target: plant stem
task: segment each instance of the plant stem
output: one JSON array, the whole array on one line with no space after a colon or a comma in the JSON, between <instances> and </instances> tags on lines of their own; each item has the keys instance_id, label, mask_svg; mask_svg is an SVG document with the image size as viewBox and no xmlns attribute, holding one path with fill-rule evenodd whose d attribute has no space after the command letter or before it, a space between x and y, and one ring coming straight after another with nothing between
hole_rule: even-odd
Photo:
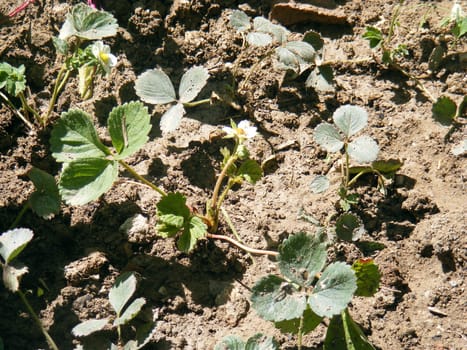
<instances>
[{"instance_id":1,"label":"plant stem","mask_svg":"<svg viewBox=\"0 0 467 350\"><path fill-rule=\"evenodd\" d=\"M349 183L350 161L348 151L348 145L346 140L345 147L345 158L344 175L345 177L344 182L345 188L347 191L349 187Z\"/></svg>"},{"instance_id":2,"label":"plant stem","mask_svg":"<svg viewBox=\"0 0 467 350\"><path fill-rule=\"evenodd\" d=\"M211 102L211 98L207 98L209 99L205 99L191 102L187 102L183 103L183 106L186 107L195 107L204 104L209 103Z\"/></svg>"},{"instance_id":3,"label":"plant stem","mask_svg":"<svg viewBox=\"0 0 467 350\"><path fill-rule=\"evenodd\" d=\"M70 75L71 71L67 68L66 64L63 64L57 76L54 88L51 99L49 103L49 107L46 114L45 115L42 119L43 124L47 123L49 117L52 112L56 102L58 95L60 91L64 86Z\"/></svg>"},{"instance_id":4,"label":"plant stem","mask_svg":"<svg viewBox=\"0 0 467 350\"><path fill-rule=\"evenodd\" d=\"M131 175L160 194L160 195L164 197L168 194L160 188L149 181L139 174L130 166L125 162L122 160L117 161L128 171L129 171Z\"/></svg>"},{"instance_id":5,"label":"plant stem","mask_svg":"<svg viewBox=\"0 0 467 350\"><path fill-rule=\"evenodd\" d=\"M220 235L208 233L206 235L207 238L223 240L227 241L230 243L247 252L253 254L261 255L278 256L279 253L275 251L264 250L252 248L245 245L241 243L230 237L224 235Z\"/></svg>"},{"instance_id":6,"label":"plant stem","mask_svg":"<svg viewBox=\"0 0 467 350\"><path fill-rule=\"evenodd\" d=\"M8 97L1 92L0 91L0 95L10 108L26 125L29 129L33 130L34 128L33 124L18 110L8 98Z\"/></svg>"},{"instance_id":7,"label":"plant stem","mask_svg":"<svg viewBox=\"0 0 467 350\"><path fill-rule=\"evenodd\" d=\"M49 346L52 350L58 350L58 348L54 341L51 337L34 311L24 295L21 290L18 290L17 292L23 302L28 310L28 311L36 323L39 327L43 334L46 339Z\"/></svg>"},{"instance_id":8,"label":"plant stem","mask_svg":"<svg viewBox=\"0 0 467 350\"><path fill-rule=\"evenodd\" d=\"M22 103L22 106L24 110L29 112L33 114L36 120L38 120L42 125L42 120L40 116L36 110L29 106L23 93L24 92L20 92L18 96L20 99Z\"/></svg>"},{"instance_id":9,"label":"plant stem","mask_svg":"<svg viewBox=\"0 0 467 350\"><path fill-rule=\"evenodd\" d=\"M225 219L232 232L238 241L244 244L244 243L241 239L230 218L226 210L221 206L220 208L223 215L224 215L224 219ZM250 252L247 252L255 265L256 262L254 258Z\"/></svg>"},{"instance_id":10,"label":"plant stem","mask_svg":"<svg viewBox=\"0 0 467 350\"><path fill-rule=\"evenodd\" d=\"M247 75L243 81L239 84L238 91L241 91L248 82L251 77L251 76L256 69L257 69L259 65L263 63L265 59L271 56L274 51L274 49L271 49L257 62L251 67Z\"/></svg>"},{"instance_id":11,"label":"plant stem","mask_svg":"<svg viewBox=\"0 0 467 350\"><path fill-rule=\"evenodd\" d=\"M24 215L25 214L29 207L29 200L22 208L15 219L15 220L11 225L9 229L11 230L12 229L16 227L21 219Z\"/></svg>"},{"instance_id":12,"label":"plant stem","mask_svg":"<svg viewBox=\"0 0 467 350\"><path fill-rule=\"evenodd\" d=\"M301 350L302 346L303 327L303 321L304 317L302 315L300 318L298 332L298 338L297 340L298 350Z\"/></svg>"}]
</instances>

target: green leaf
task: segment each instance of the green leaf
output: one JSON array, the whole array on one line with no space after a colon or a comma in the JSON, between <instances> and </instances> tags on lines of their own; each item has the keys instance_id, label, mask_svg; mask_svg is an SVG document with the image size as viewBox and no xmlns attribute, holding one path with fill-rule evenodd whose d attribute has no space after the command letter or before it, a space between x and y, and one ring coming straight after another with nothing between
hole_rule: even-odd
<instances>
[{"instance_id":1,"label":"green leaf","mask_svg":"<svg viewBox=\"0 0 467 350\"><path fill-rule=\"evenodd\" d=\"M374 295L378 291L381 276L377 265L375 264L373 259L359 259L353 263L352 268L356 274L357 280L357 289L354 295L369 297Z\"/></svg>"},{"instance_id":2,"label":"green leaf","mask_svg":"<svg viewBox=\"0 0 467 350\"><path fill-rule=\"evenodd\" d=\"M114 326L117 326L126 324L130 321L140 312L142 307L145 305L146 301L144 298L137 298L126 308L122 315L116 318L114 322Z\"/></svg>"},{"instance_id":3,"label":"green leaf","mask_svg":"<svg viewBox=\"0 0 467 350\"><path fill-rule=\"evenodd\" d=\"M68 205L83 205L96 199L111 188L118 176L118 162L100 158L86 158L74 161L70 163L64 163L59 181L59 190L62 198Z\"/></svg>"},{"instance_id":4,"label":"green leaf","mask_svg":"<svg viewBox=\"0 0 467 350\"><path fill-rule=\"evenodd\" d=\"M111 153L100 141L95 128L89 115L82 110L72 109L67 112L62 113L61 118L56 122L52 131L50 140L52 155L59 162L70 162L74 160L86 158L103 158Z\"/></svg>"},{"instance_id":5,"label":"green leaf","mask_svg":"<svg viewBox=\"0 0 467 350\"><path fill-rule=\"evenodd\" d=\"M332 125L328 123L321 123L315 128L314 133L314 138L317 143L324 148L329 152L336 152L340 150L344 145L343 139L341 135L337 129Z\"/></svg>"},{"instance_id":6,"label":"green leaf","mask_svg":"<svg viewBox=\"0 0 467 350\"><path fill-rule=\"evenodd\" d=\"M277 322L285 320L295 319L301 316L307 307L305 294L299 292L293 284L287 282L281 278L273 275L269 275L259 280L252 289L251 301L253 307L260 316L266 320Z\"/></svg>"},{"instance_id":7,"label":"green leaf","mask_svg":"<svg viewBox=\"0 0 467 350\"><path fill-rule=\"evenodd\" d=\"M245 343L240 337L232 335L230 335L225 337L220 341L222 342L217 343L214 349L215 350L245 350L246 343L245 345Z\"/></svg>"},{"instance_id":8,"label":"green leaf","mask_svg":"<svg viewBox=\"0 0 467 350\"><path fill-rule=\"evenodd\" d=\"M433 72L437 72L443 61L444 57L447 52L447 47L444 45L437 45L432 51L429 57L428 62L428 66L429 70Z\"/></svg>"},{"instance_id":9,"label":"green leaf","mask_svg":"<svg viewBox=\"0 0 467 350\"><path fill-rule=\"evenodd\" d=\"M345 331L343 325L342 318L340 314L339 314L332 317L329 324L326 334L324 345L324 350L347 350L347 346L345 336Z\"/></svg>"},{"instance_id":10,"label":"green leaf","mask_svg":"<svg viewBox=\"0 0 467 350\"><path fill-rule=\"evenodd\" d=\"M9 264L4 264L2 268L3 270L3 280L5 287L9 290L16 293L19 289L19 283L23 275L28 272L28 268L23 264L16 261Z\"/></svg>"},{"instance_id":11,"label":"green leaf","mask_svg":"<svg viewBox=\"0 0 467 350\"><path fill-rule=\"evenodd\" d=\"M30 196L29 201L32 210L38 215L45 219L49 219L59 212L60 208L60 197L59 190L54 177L47 173L37 168L33 167L28 173L28 176L34 184L36 191Z\"/></svg>"},{"instance_id":12,"label":"green leaf","mask_svg":"<svg viewBox=\"0 0 467 350\"><path fill-rule=\"evenodd\" d=\"M368 115L366 111L362 108L358 106L350 105L345 105L340 107L334 112L333 116L333 120L336 126L343 132L346 137L349 137L355 134L367 125Z\"/></svg>"},{"instance_id":13,"label":"green leaf","mask_svg":"<svg viewBox=\"0 0 467 350\"><path fill-rule=\"evenodd\" d=\"M324 41L319 33L314 31L309 31L304 34L303 41L308 43L309 44L313 47L315 51L318 51L322 49L324 45Z\"/></svg>"},{"instance_id":14,"label":"green leaf","mask_svg":"<svg viewBox=\"0 0 467 350\"><path fill-rule=\"evenodd\" d=\"M307 87L313 88L316 92L321 93L333 92L335 90L333 84L333 73L332 68L328 65L324 65L322 66L318 66L314 69L311 72L304 85Z\"/></svg>"},{"instance_id":15,"label":"green leaf","mask_svg":"<svg viewBox=\"0 0 467 350\"><path fill-rule=\"evenodd\" d=\"M145 102L153 104L163 104L172 102L177 100L175 90L169 77L160 69L152 69L154 70L149 70L143 73L136 79L135 86L136 94Z\"/></svg>"},{"instance_id":16,"label":"green leaf","mask_svg":"<svg viewBox=\"0 0 467 350\"><path fill-rule=\"evenodd\" d=\"M25 66L21 65L17 68L3 61L0 65L0 89L5 88L5 91L10 95L16 97L19 93L24 91L26 87Z\"/></svg>"},{"instance_id":17,"label":"green leaf","mask_svg":"<svg viewBox=\"0 0 467 350\"><path fill-rule=\"evenodd\" d=\"M182 77L179 88L179 99L181 103L187 103L192 101L199 94L202 89L206 84L209 77L209 73L207 69L200 66L190 68Z\"/></svg>"},{"instance_id":18,"label":"green leaf","mask_svg":"<svg viewBox=\"0 0 467 350\"><path fill-rule=\"evenodd\" d=\"M373 162L377 158L379 151L379 147L377 143L370 137L365 135L357 138L348 145L347 151L350 157L359 162L364 163L368 163Z\"/></svg>"},{"instance_id":19,"label":"green leaf","mask_svg":"<svg viewBox=\"0 0 467 350\"><path fill-rule=\"evenodd\" d=\"M321 175L319 175L314 178L310 184L310 188L312 192L316 194L325 192L329 187L330 186L330 182L327 176Z\"/></svg>"},{"instance_id":20,"label":"green leaf","mask_svg":"<svg viewBox=\"0 0 467 350\"><path fill-rule=\"evenodd\" d=\"M290 33L286 28L280 25L274 24L267 19L259 16L254 18L253 23L254 31L272 34L275 40L281 44L286 41L287 37Z\"/></svg>"},{"instance_id":21,"label":"green leaf","mask_svg":"<svg viewBox=\"0 0 467 350\"><path fill-rule=\"evenodd\" d=\"M336 235L341 239L349 242L358 240L362 236L365 231L364 227L360 219L356 215L349 213L343 213L336 221Z\"/></svg>"},{"instance_id":22,"label":"green leaf","mask_svg":"<svg viewBox=\"0 0 467 350\"><path fill-rule=\"evenodd\" d=\"M147 108L141 102L132 102L119 106L115 107L111 112L108 119L108 128L112 141L112 143L118 153L117 159L123 159L138 151L147 141L149 139L148 135L151 129L150 118Z\"/></svg>"},{"instance_id":23,"label":"green leaf","mask_svg":"<svg viewBox=\"0 0 467 350\"><path fill-rule=\"evenodd\" d=\"M137 349L143 349L144 346L150 342L157 330L156 323L152 321L149 322L138 326L136 333Z\"/></svg>"},{"instance_id":24,"label":"green leaf","mask_svg":"<svg viewBox=\"0 0 467 350\"><path fill-rule=\"evenodd\" d=\"M434 119L443 125L450 126L454 120L456 115L457 107L456 103L450 98L446 96L440 96L437 100L432 107L432 114Z\"/></svg>"},{"instance_id":25,"label":"green leaf","mask_svg":"<svg viewBox=\"0 0 467 350\"><path fill-rule=\"evenodd\" d=\"M263 174L262 168L261 167L256 161L251 159L246 159L248 160L243 161L238 169L238 170L237 174L241 176L248 182L252 184L254 184L262 178Z\"/></svg>"},{"instance_id":26,"label":"green leaf","mask_svg":"<svg viewBox=\"0 0 467 350\"><path fill-rule=\"evenodd\" d=\"M187 225L185 226L183 234L180 237L177 243L179 249L184 252L190 252L195 246L198 240L205 237L207 230L207 226L202 219L196 216L192 216L189 220Z\"/></svg>"},{"instance_id":27,"label":"green leaf","mask_svg":"<svg viewBox=\"0 0 467 350\"><path fill-rule=\"evenodd\" d=\"M231 15L229 21L231 26L235 28L237 31L242 32L246 31L251 28L250 19L250 18L247 14L242 11L238 10L234 10Z\"/></svg>"},{"instance_id":28,"label":"green leaf","mask_svg":"<svg viewBox=\"0 0 467 350\"><path fill-rule=\"evenodd\" d=\"M60 31L59 38L65 40L72 36L76 36L82 39L89 40L97 40L116 35L118 26L117 21L111 13L104 11L99 11L81 3L74 6L71 11L67 16L65 21Z\"/></svg>"},{"instance_id":29,"label":"green leaf","mask_svg":"<svg viewBox=\"0 0 467 350\"><path fill-rule=\"evenodd\" d=\"M282 46L275 49L276 54L278 61L278 65L277 65L279 69L288 70L298 71L300 66L300 64L297 56L292 52L284 47L283 48Z\"/></svg>"},{"instance_id":30,"label":"green leaf","mask_svg":"<svg viewBox=\"0 0 467 350\"><path fill-rule=\"evenodd\" d=\"M31 240L33 237L33 233L30 229L22 228L17 228L4 232L0 237L0 254L6 264L10 263L15 257L21 253L21 252Z\"/></svg>"},{"instance_id":31,"label":"green leaf","mask_svg":"<svg viewBox=\"0 0 467 350\"><path fill-rule=\"evenodd\" d=\"M390 159L386 160L380 160L372 162L372 168L384 174L387 173L393 173L400 169L402 167L403 163L403 162L397 159Z\"/></svg>"},{"instance_id":32,"label":"green leaf","mask_svg":"<svg viewBox=\"0 0 467 350\"><path fill-rule=\"evenodd\" d=\"M87 336L93 333L101 330L108 324L109 320L107 319L93 319L82 322L74 327L71 332L74 336L78 337L82 337Z\"/></svg>"},{"instance_id":33,"label":"green leaf","mask_svg":"<svg viewBox=\"0 0 467 350\"><path fill-rule=\"evenodd\" d=\"M454 36L458 39L459 39L467 33L467 16L465 16L465 17L457 19L452 29L452 32Z\"/></svg>"},{"instance_id":34,"label":"green leaf","mask_svg":"<svg viewBox=\"0 0 467 350\"><path fill-rule=\"evenodd\" d=\"M136 290L136 286L137 282L136 278L133 272L126 272L118 276L114 284L111 288L109 294L109 301L111 305L116 312L118 317L120 316L124 306L132 296Z\"/></svg>"},{"instance_id":35,"label":"green leaf","mask_svg":"<svg viewBox=\"0 0 467 350\"><path fill-rule=\"evenodd\" d=\"M268 337L262 334L258 333L248 339L245 348L245 350L280 350L278 343L272 337Z\"/></svg>"},{"instance_id":36,"label":"green leaf","mask_svg":"<svg viewBox=\"0 0 467 350\"><path fill-rule=\"evenodd\" d=\"M256 32L252 32L247 34L246 39L247 41L250 45L262 47L270 45L272 42L272 38L268 33Z\"/></svg>"},{"instance_id":37,"label":"green leaf","mask_svg":"<svg viewBox=\"0 0 467 350\"><path fill-rule=\"evenodd\" d=\"M375 350L374 346L370 343L359 326L355 323L346 309L342 313L342 319L345 335L346 343L347 345L346 349L351 350Z\"/></svg>"},{"instance_id":38,"label":"green leaf","mask_svg":"<svg viewBox=\"0 0 467 350\"><path fill-rule=\"evenodd\" d=\"M348 303L350 302L357 287L355 274L351 267L342 262L337 262L328 266L324 271L316 284L314 289L308 300L309 305L316 314L320 316L329 317L338 314L347 307Z\"/></svg>"},{"instance_id":39,"label":"green leaf","mask_svg":"<svg viewBox=\"0 0 467 350\"><path fill-rule=\"evenodd\" d=\"M66 41L67 40L63 40L57 37L52 37L53 44L58 53L65 55L67 54L69 49L68 44Z\"/></svg>"},{"instance_id":40,"label":"green leaf","mask_svg":"<svg viewBox=\"0 0 467 350\"><path fill-rule=\"evenodd\" d=\"M383 40L383 36L380 30L379 29L374 27L368 26L367 28L366 26L366 31L363 35L363 38L369 40L370 48L375 48L380 45Z\"/></svg>"},{"instance_id":41,"label":"green leaf","mask_svg":"<svg viewBox=\"0 0 467 350\"><path fill-rule=\"evenodd\" d=\"M323 318L317 315L308 307L303 314L303 320L301 332L303 335L308 333L315 329L321 322ZM298 334L300 327L300 317L295 319L282 321L275 323L276 328L280 329L282 333L287 333Z\"/></svg>"},{"instance_id":42,"label":"green leaf","mask_svg":"<svg viewBox=\"0 0 467 350\"><path fill-rule=\"evenodd\" d=\"M170 193L161 199L157 205L157 210L158 222L156 228L159 235L166 238L171 237L181 230L190 217L190 211L186 204L186 199L181 193Z\"/></svg>"},{"instance_id":43,"label":"green leaf","mask_svg":"<svg viewBox=\"0 0 467 350\"><path fill-rule=\"evenodd\" d=\"M302 41L291 41L286 43L285 48L294 54L297 58L299 65L299 72L301 73L310 66L310 64L314 63L315 57L316 57L316 53L313 47L309 43Z\"/></svg>"},{"instance_id":44,"label":"green leaf","mask_svg":"<svg viewBox=\"0 0 467 350\"><path fill-rule=\"evenodd\" d=\"M176 130L180 126L182 117L185 113L184 107L182 103L177 103L177 104L169 108L169 110L165 112L161 119L160 124L160 128L162 132L170 132Z\"/></svg>"},{"instance_id":45,"label":"green leaf","mask_svg":"<svg viewBox=\"0 0 467 350\"><path fill-rule=\"evenodd\" d=\"M309 235L302 232L293 235L283 242L279 249L278 265L282 274L293 282L303 286L307 286L311 285L317 273L321 271L325 264L326 260L326 245L318 237Z\"/></svg>"}]
</instances>

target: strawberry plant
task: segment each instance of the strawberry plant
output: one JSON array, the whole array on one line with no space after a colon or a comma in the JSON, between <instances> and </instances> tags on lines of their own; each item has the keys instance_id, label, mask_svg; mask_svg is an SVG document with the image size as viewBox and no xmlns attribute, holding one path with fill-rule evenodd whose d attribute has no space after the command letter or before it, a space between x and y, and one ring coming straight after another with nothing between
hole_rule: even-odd
<instances>
[{"instance_id":1,"label":"strawberry plant","mask_svg":"<svg viewBox=\"0 0 467 350\"><path fill-rule=\"evenodd\" d=\"M249 338L245 343L241 338L231 335L223 338L221 342L220 342L215 346L214 350L278 350L280 349L278 344L273 338L264 336L264 335L259 333Z\"/></svg>"},{"instance_id":2,"label":"strawberry plant","mask_svg":"<svg viewBox=\"0 0 467 350\"><path fill-rule=\"evenodd\" d=\"M325 349L375 349L365 337L360 329L351 318L347 308L354 295L369 296L375 293L379 285L379 271L371 261L362 261L352 267L342 262L327 263L326 243L322 241L320 235L312 236L305 233L297 233L285 240L279 248L278 263L281 275L269 275L260 279L253 288L251 299L253 307L262 318L274 322L275 326L285 333L297 334L298 349L302 349L302 335L309 333L319 325L325 317L331 319L328 329L325 342ZM341 348L335 345L341 343Z\"/></svg>"},{"instance_id":3,"label":"strawberry plant","mask_svg":"<svg viewBox=\"0 0 467 350\"><path fill-rule=\"evenodd\" d=\"M149 341L155 330L155 324L151 322L138 329L136 333L136 340L130 340L125 343L122 337L122 326L129 324L140 312L147 300L141 297L129 302L136 290L137 281L133 272L127 272L120 275L116 280L109 292L109 302L116 314L114 319L109 318L99 319L92 319L84 321L77 325L72 330L72 334L77 337L85 337L109 327L117 330L118 338L117 345L110 342L107 346L108 349L120 349L133 350L142 349ZM92 341L84 343L81 349L94 349L95 345Z\"/></svg>"}]
</instances>

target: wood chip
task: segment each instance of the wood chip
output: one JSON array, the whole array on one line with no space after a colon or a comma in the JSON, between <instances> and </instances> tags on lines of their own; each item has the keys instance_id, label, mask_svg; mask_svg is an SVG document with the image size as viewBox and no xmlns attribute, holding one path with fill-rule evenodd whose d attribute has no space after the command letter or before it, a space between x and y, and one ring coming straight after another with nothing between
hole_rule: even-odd
<instances>
[{"instance_id":1,"label":"wood chip","mask_svg":"<svg viewBox=\"0 0 467 350\"><path fill-rule=\"evenodd\" d=\"M312 22L326 24L347 24L347 16L338 10L321 8L310 4L290 3L279 3L274 5L271 14L271 18L276 20L285 25L290 25L307 22Z\"/></svg>"},{"instance_id":2,"label":"wood chip","mask_svg":"<svg viewBox=\"0 0 467 350\"><path fill-rule=\"evenodd\" d=\"M428 309L431 313L436 315L439 316L446 317L449 315L439 309L434 307L430 307L429 305Z\"/></svg>"}]
</instances>

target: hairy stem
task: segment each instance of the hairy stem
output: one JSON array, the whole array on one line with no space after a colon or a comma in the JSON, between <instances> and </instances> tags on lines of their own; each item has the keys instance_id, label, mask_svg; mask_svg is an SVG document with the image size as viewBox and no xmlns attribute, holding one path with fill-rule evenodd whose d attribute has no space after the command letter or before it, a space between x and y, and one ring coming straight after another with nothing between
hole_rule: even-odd
<instances>
[{"instance_id":1,"label":"hairy stem","mask_svg":"<svg viewBox=\"0 0 467 350\"><path fill-rule=\"evenodd\" d=\"M29 202L25 202L27 203L22 207L21 211L20 211L15 219L15 220L11 225L9 229L13 229L17 226L21 219L27 211L29 207Z\"/></svg>"},{"instance_id":2,"label":"hairy stem","mask_svg":"<svg viewBox=\"0 0 467 350\"><path fill-rule=\"evenodd\" d=\"M134 177L157 192L163 197L167 196L167 193L160 188L149 181L139 174L130 166L125 162L122 160L117 161Z\"/></svg>"},{"instance_id":3,"label":"hairy stem","mask_svg":"<svg viewBox=\"0 0 467 350\"><path fill-rule=\"evenodd\" d=\"M23 92L20 92L18 96L20 99L24 110L33 114L36 120L38 120L42 125L42 119L36 110L34 109L28 104L24 95Z\"/></svg>"},{"instance_id":4,"label":"hairy stem","mask_svg":"<svg viewBox=\"0 0 467 350\"><path fill-rule=\"evenodd\" d=\"M4 95L0 90L0 96L6 103L11 110L24 122L29 129L33 130L34 128L33 124L18 110L8 98L6 95Z\"/></svg>"},{"instance_id":5,"label":"hairy stem","mask_svg":"<svg viewBox=\"0 0 467 350\"><path fill-rule=\"evenodd\" d=\"M298 350L300 350L302 349L302 345L303 329L303 321L304 317L302 315L300 318L299 324L297 345L298 345Z\"/></svg>"},{"instance_id":6,"label":"hairy stem","mask_svg":"<svg viewBox=\"0 0 467 350\"><path fill-rule=\"evenodd\" d=\"M209 99L205 99L191 102L187 102L183 103L183 106L186 107L195 107L204 104L206 104L211 102L211 98L207 98Z\"/></svg>"},{"instance_id":7,"label":"hairy stem","mask_svg":"<svg viewBox=\"0 0 467 350\"><path fill-rule=\"evenodd\" d=\"M49 346L52 350L58 350L58 348L54 341L47 331L38 317L27 300L23 292L19 290L17 292L28 311L40 329L46 339Z\"/></svg>"},{"instance_id":8,"label":"hairy stem","mask_svg":"<svg viewBox=\"0 0 467 350\"><path fill-rule=\"evenodd\" d=\"M67 81L70 75L71 71L67 68L66 64L63 64L57 76L54 88L51 99L50 100L48 109L45 115L42 119L42 123L47 123L49 117L52 112L59 94L60 90L63 88Z\"/></svg>"},{"instance_id":9,"label":"hairy stem","mask_svg":"<svg viewBox=\"0 0 467 350\"><path fill-rule=\"evenodd\" d=\"M220 235L208 233L206 235L207 238L223 240L228 242L247 252L252 254L261 255L278 256L279 253L275 251L264 250L252 248L245 245L241 243L230 237L224 235Z\"/></svg>"}]
</instances>

